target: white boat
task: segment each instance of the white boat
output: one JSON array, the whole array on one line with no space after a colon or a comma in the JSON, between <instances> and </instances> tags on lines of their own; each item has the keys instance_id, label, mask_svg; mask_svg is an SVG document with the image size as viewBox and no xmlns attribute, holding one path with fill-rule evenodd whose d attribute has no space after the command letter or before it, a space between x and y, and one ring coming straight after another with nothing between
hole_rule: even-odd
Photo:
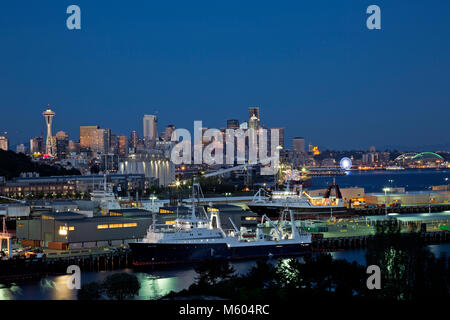
<instances>
[{"instance_id":1,"label":"white boat","mask_svg":"<svg viewBox=\"0 0 450 320\"><path fill-rule=\"evenodd\" d=\"M396 170L404 170L406 169L400 166L392 165L394 166L389 166L385 167L385 170L391 170L389 171Z\"/></svg>"},{"instance_id":2,"label":"white boat","mask_svg":"<svg viewBox=\"0 0 450 320\"><path fill-rule=\"evenodd\" d=\"M303 192L301 186L299 188L292 190L288 186L286 190L280 191L272 191L271 195L267 197L262 197L263 189L260 189L251 202L247 204L252 211L261 215L265 215L276 220L284 209L291 209L295 214L310 215L332 215L347 214L339 187L335 184L333 184L328 187L326 194L320 199L310 197L306 192ZM335 198L331 198L330 194L333 187L335 190L336 196Z\"/></svg>"},{"instance_id":3,"label":"white boat","mask_svg":"<svg viewBox=\"0 0 450 320\"><path fill-rule=\"evenodd\" d=\"M93 192L91 192L91 201L92 201L98 204L102 210L104 210L108 211L112 209L121 209L121 207L119 201L113 191L109 188L108 188L106 180L106 176L105 175L104 181L103 190L93 190Z\"/></svg>"},{"instance_id":4,"label":"white boat","mask_svg":"<svg viewBox=\"0 0 450 320\"><path fill-rule=\"evenodd\" d=\"M284 229L274 224L268 217L264 216L260 225L258 225L255 238L244 237L242 231L238 230L231 220L234 230L223 230L217 213L210 214L209 219L200 219L196 217L194 207L190 218L176 219L174 225L157 229L155 225L150 227L145 238L141 241L128 243L133 253L133 264L137 266L161 264L173 264L199 262L213 258L230 260L268 258L279 256L293 256L300 255L310 252L311 234L301 234L295 225L293 213L289 210L290 218L290 228ZM268 236L263 233L262 228L265 223L265 218L273 228Z\"/></svg>"}]
</instances>

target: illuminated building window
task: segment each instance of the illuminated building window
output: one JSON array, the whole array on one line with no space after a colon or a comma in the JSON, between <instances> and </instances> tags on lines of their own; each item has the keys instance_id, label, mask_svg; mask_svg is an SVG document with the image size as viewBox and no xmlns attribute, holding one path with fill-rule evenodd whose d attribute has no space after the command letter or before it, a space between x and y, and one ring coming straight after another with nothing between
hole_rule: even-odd
<instances>
[{"instance_id":1,"label":"illuminated building window","mask_svg":"<svg viewBox=\"0 0 450 320\"><path fill-rule=\"evenodd\" d=\"M248 221L254 221L258 219L255 217L245 217L245 220Z\"/></svg>"},{"instance_id":2,"label":"illuminated building window","mask_svg":"<svg viewBox=\"0 0 450 320\"><path fill-rule=\"evenodd\" d=\"M219 209L211 207L209 207L208 206L207 211L212 212L219 212Z\"/></svg>"},{"instance_id":3,"label":"illuminated building window","mask_svg":"<svg viewBox=\"0 0 450 320\"><path fill-rule=\"evenodd\" d=\"M114 212L110 212L110 216L123 216L123 214L121 213Z\"/></svg>"},{"instance_id":4,"label":"illuminated building window","mask_svg":"<svg viewBox=\"0 0 450 320\"><path fill-rule=\"evenodd\" d=\"M109 224L109 228L122 228L123 226L123 224Z\"/></svg>"},{"instance_id":5,"label":"illuminated building window","mask_svg":"<svg viewBox=\"0 0 450 320\"><path fill-rule=\"evenodd\" d=\"M124 222L123 227L137 227L137 223L125 223Z\"/></svg>"},{"instance_id":6,"label":"illuminated building window","mask_svg":"<svg viewBox=\"0 0 450 320\"><path fill-rule=\"evenodd\" d=\"M66 226L60 226L59 231L60 232L58 232L60 236L66 236L68 233L68 227Z\"/></svg>"},{"instance_id":7,"label":"illuminated building window","mask_svg":"<svg viewBox=\"0 0 450 320\"><path fill-rule=\"evenodd\" d=\"M97 229L108 229L109 228L108 224L103 224L105 225L97 225Z\"/></svg>"},{"instance_id":8,"label":"illuminated building window","mask_svg":"<svg viewBox=\"0 0 450 320\"><path fill-rule=\"evenodd\" d=\"M69 226L69 230L68 228L69 231L74 231L75 229L75 227L73 226Z\"/></svg>"},{"instance_id":9,"label":"illuminated building window","mask_svg":"<svg viewBox=\"0 0 450 320\"><path fill-rule=\"evenodd\" d=\"M165 221L165 224L168 225L172 225L176 223L175 221L171 220L169 221Z\"/></svg>"},{"instance_id":10,"label":"illuminated building window","mask_svg":"<svg viewBox=\"0 0 450 320\"><path fill-rule=\"evenodd\" d=\"M23 228L24 226L24 224L22 223L18 223L17 226L19 228Z\"/></svg>"},{"instance_id":11,"label":"illuminated building window","mask_svg":"<svg viewBox=\"0 0 450 320\"><path fill-rule=\"evenodd\" d=\"M160 208L160 213L163 214L173 214L174 212L173 210L161 209Z\"/></svg>"}]
</instances>

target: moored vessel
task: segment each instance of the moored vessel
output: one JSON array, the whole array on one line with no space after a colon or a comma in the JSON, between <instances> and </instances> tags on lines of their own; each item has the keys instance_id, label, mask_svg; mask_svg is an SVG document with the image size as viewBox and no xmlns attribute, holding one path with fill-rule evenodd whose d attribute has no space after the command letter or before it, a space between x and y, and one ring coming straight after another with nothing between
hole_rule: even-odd
<instances>
[{"instance_id":1,"label":"moored vessel","mask_svg":"<svg viewBox=\"0 0 450 320\"><path fill-rule=\"evenodd\" d=\"M207 214L203 211L205 219L198 218L195 213L195 206L193 206L191 217L176 219L174 225L157 228L155 224L150 227L146 236L142 241L129 243L133 256L133 264L136 266L166 264L175 264L200 262L207 259L220 259L233 260L246 259L269 258L279 256L296 256L310 252L311 234L301 234L295 226L292 210L290 213L290 228L282 228L283 224L275 225L268 217L264 216L256 231L255 237L248 237L249 233L242 227L239 231L231 220L234 230L222 230L220 218L216 213ZM270 234L264 234L262 228L266 219L272 227Z\"/></svg>"}]
</instances>

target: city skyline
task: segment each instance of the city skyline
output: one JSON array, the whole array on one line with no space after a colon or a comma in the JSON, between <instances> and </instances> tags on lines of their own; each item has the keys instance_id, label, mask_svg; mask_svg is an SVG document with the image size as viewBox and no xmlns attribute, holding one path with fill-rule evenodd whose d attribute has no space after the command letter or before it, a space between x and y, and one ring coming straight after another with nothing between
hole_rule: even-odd
<instances>
[{"instance_id":1,"label":"city skyline","mask_svg":"<svg viewBox=\"0 0 450 320\"><path fill-rule=\"evenodd\" d=\"M405 15L404 4L381 1L377 3L382 9L383 29L370 32L365 26L367 2L355 7L350 1L300 4L293 1L274 8L266 2L258 2L257 6L235 2L224 4L199 3L195 4L180 3L175 7L164 4L133 3L123 7L99 2L77 1L83 13L82 29L76 32L65 29L65 5L29 4L29 10L23 11L19 4L5 3L0 11L0 36L6 50L0 51L0 60L6 62L0 75L2 116L0 120L0 131L8 131L11 147L28 142L31 137L40 136L44 126L34 115L42 112L42 106L49 104L57 114L54 120L54 133L62 129L72 137L76 136L80 125L98 125L102 128L111 128L115 133L129 136L130 130L137 130L142 137L142 116L157 109L161 129L170 124L190 130L193 120L202 120L208 127L224 127L226 119L246 119L247 106L260 106L262 120L267 127L284 127L288 148L293 137L302 136L323 149L367 149L373 145L380 149L390 146L401 149L450 148L446 122L450 115L450 94L446 88L450 72L450 46L441 40L448 38L450 3L410 1Z\"/></svg>"},{"instance_id":2,"label":"city skyline","mask_svg":"<svg viewBox=\"0 0 450 320\"><path fill-rule=\"evenodd\" d=\"M57 127L56 132L66 134L70 141L77 142L83 147L83 136L82 132L85 128L96 129L102 136L105 130L108 130L108 135L114 134L118 137L124 136L130 141L134 139L141 139L146 140L145 132L149 130L146 126L149 118L156 119L156 125L152 132L156 135L157 139L165 139L159 134L167 134L163 131L158 133L157 125L158 121L157 116L144 114L141 118L141 127L135 128L130 128L128 132L120 133L110 128L103 128L99 125L82 125L78 126L78 134L68 133L65 128ZM357 150L361 151L368 150L374 147L378 150L418 151L446 151L450 148L450 144L441 143L432 145L432 144L413 147L404 145L391 145L387 144L381 147L372 145L360 148L338 149L329 148L318 145L321 150ZM41 135L31 136L26 139L17 143L10 143L15 140L10 138L6 129L0 136L8 139L9 150L13 150L18 147L22 149L24 145L31 149L32 140L38 138L43 139L44 150L48 144L45 142L48 138L48 131L46 135L45 132L48 128L45 121L44 125L46 129L41 131ZM251 123L252 110L258 108L258 117L260 106L249 106L248 109L250 119L241 118L224 120L225 121L221 128L227 128L230 122L237 121L243 123ZM292 137L285 137L283 132L283 143L285 149L294 150L296 141L299 137L295 135ZM310 137L300 137L311 145L315 140ZM176 127L171 123L166 121L168 124L162 128L168 129ZM259 123L267 128L264 122ZM285 127L279 127L278 129L285 130ZM186 128L191 131L194 128ZM258 123L260 122L261 118L258 118ZM56 139L55 134L52 139ZM51 107L48 104L46 108ZM52 143L56 144L56 140ZM284 143L285 139L288 143ZM52 147L56 149L56 145ZM305 142L302 143L306 146ZM47 109L44 113L48 111Z\"/></svg>"}]
</instances>

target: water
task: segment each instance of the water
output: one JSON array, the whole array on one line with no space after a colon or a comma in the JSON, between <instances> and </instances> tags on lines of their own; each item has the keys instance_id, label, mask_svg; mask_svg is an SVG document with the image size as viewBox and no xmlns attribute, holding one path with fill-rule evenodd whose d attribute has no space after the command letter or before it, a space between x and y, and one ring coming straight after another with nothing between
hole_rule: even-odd
<instances>
[{"instance_id":1,"label":"water","mask_svg":"<svg viewBox=\"0 0 450 320\"><path fill-rule=\"evenodd\" d=\"M367 193L376 192L382 192L383 187L405 187L406 191L426 191L430 186L448 184L445 178L450 178L450 170L446 169L439 170L431 169L416 170L416 168L396 171L379 170L363 171L349 171L347 175L343 176L336 176L335 181L341 188L354 187L363 187ZM327 176L321 177L313 177L311 189L327 188L333 181L333 177ZM388 181L393 179L393 183Z\"/></svg>"},{"instance_id":2,"label":"water","mask_svg":"<svg viewBox=\"0 0 450 320\"><path fill-rule=\"evenodd\" d=\"M139 300L157 299L173 291L177 292L187 288L195 281L196 273L192 267L169 270L163 270L144 272L135 272L131 269L127 269L118 271L98 272L83 272L81 280L82 284L94 281L103 281L107 276L117 272L125 272L134 273L137 277L141 285L141 289L136 297ZM71 290L67 288L68 275L60 275L47 277L39 281L35 281L5 286L0 284L0 300L76 300L76 290ZM344 259L350 262L357 262L358 264L365 265L365 250L362 249L330 253L336 259ZM246 274L252 267L256 265L256 261L246 261L233 263L234 268L238 274ZM442 254L450 255L450 244L440 244L438 245L429 245L430 251L438 257ZM275 264L278 260L273 260L270 262Z\"/></svg>"},{"instance_id":3,"label":"water","mask_svg":"<svg viewBox=\"0 0 450 320\"><path fill-rule=\"evenodd\" d=\"M100 282L113 273L122 272L134 273L142 286L136 299L144 300L153 299L157 299L173 291L177 292L187 288L194 282L197 275L193 267L187 267L170 270L160 270L144 272L135 272L131 269L97 272L83 272L81 278L81 284L88 283L94 281ZM68 289L67 284L70 275L47 276L39 281L33 281L7 286L0 284L0 300L76 300L77 291ZM243 274L249 271L256 263L256 261L235 262L233 265L237 274Z\"/></svg>"},{"instance_id":4,"label":"water","mask_svg":"<svg viewBox=\"0 0 450 320\"><path fill-rule=\"evenodd\" d=\"M428 186L445 184L445 178L450 177L450 170L405 170L401 171L353 171L346 176L336 176L336 183L343 187L364 187L366 192L380 192L384 186L397 187L404 187L409 191L427 190ZM0 300L71 300L76 299L76 290L69 290L66 285L69 275L47 277L39 281L34 281L6 286L0 284ZM141 284L141 288L136 299L157 299L167 294L171 291L180 291L187 288L194 282L196 274L192 267L169 270L162 270L147 272L135 272ZM330 253L336 259L344 259L350 262L354 261L365 266L365 249L358 249ZM87 272L82 274L82 284L94 281L102 281L109 275L115 272L134 272L130 269L107 272ZM444 253L450 256L450 244L429 245L431 252L437 256ZM325 188L333 181L333 177L313 177L313 188ZM247 272L255 265L255 261L232 263L238 273L242 274ZM388 180L394 180L391 184Z\"/></svg>"}]
</instances>

